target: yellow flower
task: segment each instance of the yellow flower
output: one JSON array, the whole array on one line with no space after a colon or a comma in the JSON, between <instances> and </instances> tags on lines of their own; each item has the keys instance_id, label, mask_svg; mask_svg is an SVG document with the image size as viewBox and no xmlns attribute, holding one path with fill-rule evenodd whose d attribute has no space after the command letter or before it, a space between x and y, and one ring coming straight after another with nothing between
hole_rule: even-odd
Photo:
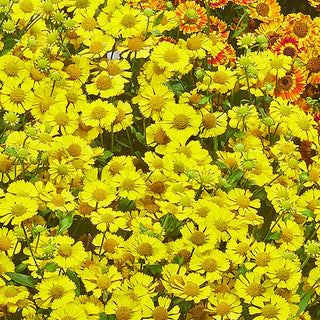
<instances>
[{"instance_id":1,"label":"yellow flower","mask_svg":"<svg viewBox=\"0 0 320 320\"><path fill-rule=\"evenodd\" d=\"M249 308L249 314L254 315L256 320L267 320L288 319L290 315L290 306L287 301L283 298L275 294L274 294L266 300L262 297L256 297Z\"/></svg>"},{"instance_id":2,"label":"yellow flower","mask_svg":"<svg viewBox=\"0 0 320 320\"><path fill-rule=\"evenodd\" d=\"M179 281L175 282L176 287L172 289L173 295L184 299L187 301L192 301L198 304L202 300L207 299L210 295L211 291L210 287L205 285L206 279L200 275L196 273L190 273L190 274L182 276L182 283L178 282Z\"/></svg>"},{"instance_id":3,"label":"yellow flower","mask_svg":"<svg viewBox=\"0 0 320 320\"><path fill-rule=\"evenodd\" d=\"M4 198L0 200L1 206L0 218L0 222L6 225L10 223L13 225L20 225L20 223L32 217L36 214L38 207L37 201L28 197L18 196L13 195L7 193Z\"/></svg>"},{"instance_id":4,"label":"yellow flower","mask_svg":"<svg viewBox=\"0 0 320 320\"><path fill-rule=\"evenodd\" d=\"M214 281L220 279L222 274L228 270L230 266L230 262L227 259L224 253L218 250L214 249L209 251L206 253L201 253L196 250L193 254L190 261L189 266L191 270L197 273L204 274L207 281Z\"/></svg>"},{"instance_id":5,"label":"yellow flower","mask_svg":"<svg viewBox=\"0 0 320 320\"><path fill-rule=\"evenodd\" d=\"M132 170L131 168L126 168L118 174L114 176L111 183L113 187L117 189L117 195L123 198L127 198L129 200L137 200L143 198L145 194L146 190L146 185L145 181L141 175L139 171Z\"/></svg>"},{"instance_id":6,"label":"yellow flower","mask_svg":"<svg viewBox=\"0 0 320 320\"><path fill-rule=\"evenodd\" d=\"M191 106L187 104L170 104L167 109L164 113L162 119L162 126L164 130L171 140L177 141L183 143L187 141L189 137L198 133L201 120L201 116L197 114L195 110Z\"/></svg>"},{"instance_id":7,"label":"yellow flower","mask_svg":"<svg viewBox=\"0 0 320 320\"><path fill-rule=\"evenodd\" d=\"M166 250L164 245L159 239L149 236L145 234L134 234L126 241L125 245L129 252L130 252L135 256L143 260L147 263L152 264L156 262L160 262L163 258L164 260Z\"/></svg>"},{"instance_id":8,"label":"yellow flower","mask_svg":"<svg viewBox=\"0 0 320 320\"><path fill-rule=\"evenodd\" d=\"M238 211L240 215L243 215L248 212L256 213L258 208L260 208L260 200L258 199L251 200L250 198L252 194L249 190L239 189L240 188L236 188L231 190L228 194L228 199L229 209L233 209Z\"/></svg>"},{"instance_id":9,"label":"yellow flower","mask_svg":"<svg viewBox=\"0 0 320 320\"><path fill-rule=\"evenodd\" d=\"M292 58L289 56L283 54L271 53L270 51L270 64L271 68L270 72L271 74L281 78L285 76L287 71L290 70L290 69L292 65Z\"/></svg>"},{"instance_id":10,"label":"yellow flower","mask_svg":"<svg viewBox=\"0 0 320 320\"><path fill-rule=\"evenodd\" d=\"M169 105L175 102L173 91L169 90L167 86L162 84L158 84L154 82L150 82L152 83L143 87L139 90L138 96L132 98L132 102L139 105L139 109L145 117L150 117L154 120L157 121L161 120L164 113Z\"/></svg>"},{"instance_id":11,"label":"yellow flower","mask_svg":"<svg viewBox=\"0 0 320 320\"><path fill-rule=\"evenodd\" d=\"M180 309L178 305L177 305L170 307L171 301L172 300L166 297L159 296L158 300L158 304L156 307L153 303L151 304L145 304L143 309L143 313L144 317L148 318L152 318L155 320L163 320L165 316L167 320L178 320L178 319L180 315Z\"/></svg>"},{"instance_id":12,"label":"yellow flower","mask_svg":"<svg viewBox=\"0 0 320 320\"><path fill-rule=\"evenodd\" d=\"M4 253L3 252L5 250L1 250L2 252L0 252L0 266L1 264L0 271L0 287L4 287L6 285L6 281L4 280L10 280L10 277L5 273L8 272L14 272L15 268L14 264L13 263L8 256ZM3 248L6 243L4 241L2 236L0 236L0 246Z\"/></svg>"},{"instance_id":13,"label":"yellow flower","mask_svg":"<svg viewBox=\"0 0 320 320\"><path fill-rule=\"evenodd\" d=\"M25 286L5 285L0 288L0 306L3 308L5 305L6 307L10 313L15 313L17 310L19 303L20 302L25 299L29 297L29 292L27 288Z\"/></svg>"},{"instance_id":14,"label":"yellow flower","mask_svg":"<svg viewBox=\"0 0 320 320\"><path fill-rule=\"evenodd\" d=\"M298 287L301 277L301 272L299 267L293 262L289 260L285 259L275 260L271 261L266 271L266 274L270 281L279 288L286 288L290 290L294 290Z\"/></svg>"},{"instance_id":15,"label":"yellow flower","mask_svg":"<svg viewBox=\"0 0 320 320\"><path fill-rule=\"evenodd\" d=\"M102 272L101 266L92 266L83 270L81 274L81 278L88 293L92 291L93 295L99 298L106 292L112 293L116 289L120 287L122 278L121 274L117 270L116 266L111 265L107 272Z\"/></svg>"},{"instance_id":16,"label":"yellow flower","mask_svg":"<svg viewBox=\"0 0 320 320\"><path fill-rule=\"evenodd\" d=\"M98 230L104 233L107 229L108 230L112 233L113 233L117 232L119 228L125 228L126 224L126 221L124 217L124 213L120 211L115 211L111 209L113 208L99 208L91 214L90 219L93 224L96 225Z\"/></svg>"},{"instance_id":17,"label":"yellow flower","mask_svg":"<svg viewBox=\"0 0 320 320\"><path fill-rule=\"evenodd\" d=\"M150 57L151 61L157 63L160 68L164 68L170 71L175 72L179 72L185 74L191 70L193 66L189 62L189 56L186 51L178 47L179 46L167 41L163 41L158 44L154 49Z\"/></svg>"},{"instance_id":18,"label":"yellow flower","mask_svg":"<svg viewBox=\"0 0 320 320\"><path fill-rule=\"evenodd\" d=\"M54 240L56 247L55 255L53 261L65 270L69 268L75 269L80 266L80 264L87 258L87 253L84 249L83 245L81 241L75 242L73 238L66 236L57 236Z\"/></svg>"},{"instance_id":19,"label":"yellow flower","mask_svg":"<svg viewBox=\"0 0 320 320\"><path fill-rule=\"evenodd\" d=\"M219 136L225 132L227 128L227 116L225 113L217 112L212 113L206 112L202 115L202 122L200 128L200 132L199 136L205 138L207 138Z\"/></svg>"},{"instance_id":20,"label":"yellow flower","mask_svg":"<svg viewBox=\"0 0 320 320\"><path fill-rule=\"evenodd\" d=\"M147 17L138 9L132 7L128 5L124 5L118 9L113 12L109 26L110 30L112 36L117 37L120 35L124 37L124 38L134 36L139 36L143 30L145 32Z\"/></svg>"},{"instance_id":21,"label":"yellow flower","mask_svg":"<svg viewBox=\"0 0 320 320\"><path fill-rule=\"evenodd\" d=\"M57 308L52 311L48 319L49 320L60 320L64 319L73 320L88 319L83 306L70 301L70 302L58 306Z\"/></svg>"},{"instance_id":22,"label":"yellow flower","mask_svg":"<svg viewBox=\"0 0 320 320\"><path fill-rule=\"evenodd\" d=\"M124 84L125 82L121 75L118 74L112 77L110 77L109 73L105 71L102 71L101 73L94 78L92 83L86 85L86 88L89 94L98 95L102 98L107 98L119 95L124 92Z\"/></svg>"},{"instance_id":23,"label":"yellow flower","mask_svg":"<svg viewBox=\"0 0 320 320\"><path fill-rule=\"evenodd\" d=\"M27 70L24 66L24 62L19 58L16 56L8 54L5 55L0 58L0 76L4 84L5 83L13 81L11 80L16 80L21 81L25 79L27 75Z\"/></svg>"},{"instance_id":24,"label":"yellow flower","mask_svg":"<svg viewBox=\"0 0 320 320\"><path fill-rule=\"evenodd\" d=\"M39 307L46 308L50 307L54 309L62 305L64 305L70 302L74 299L75 295L75 290L76 286L67 276L63 275L54 275L47 278L44 278L41 282L37 284L36 288L39 292L34 295L36 302Z\"/></svg>"},{"instance_id":25,"label":"yellow flower","mask_svg":"<svg viewBox=\"0 0 320 320\"><path fill-rule=\"evenodd\" d=\"M116 104L117 115L115 119L112 123L111 125L113 132L118 132L124 130L129 127L132 123L133 118L132 109L131 105L128 102L118 101L117 106ZM107 129L111 130L107 127Z\"/></svg>"},{"instance_id":26,"label":"yellow flower","mask_svg":"<svg viewBox=\"0 0 320 320\"><path fill-rule=\"evenodd\" d=\"M24 113L30 109L31 109L32 105L33 94L31 90L32 86L32 81L29 77L23 80L17 79L13 79L7 82L5 82L1 90L1 94L0 98L3 108L8 111L12 111L20 114Z\"/></svg>"},{"instance_id":27,"label":"yellow flower","mask_svg":"<svg viewBox=\"0 0 320 320\"><path fill-rule=\"evenodd\" d=\"M111 103L98 99L92 102L82 105L82 120L85 125L94 127L109 128L117 116L117 111L115 107Z\"/></svg>"},{"instance_id":28,"label":"yellow flower","mask_svg":"<svg viewBox=\"0 0 320 320\"><path fill-rule=\"evenodd\" d=\"M20 252L21 248L21 244L17 236L13 230L9 230L8 228L2 227L0 230L0 254L5 253L7 253L9 257ZM5 264L0 264L3 265Z\"/></svg>"},{"instance_id":29,"label":"yellow flower","mask_svg":"<svg viewBox=\"0 0 320 320\"><path fill-rule=\"evenodd\" d=\"M119 291L115 291L110 299L105 306L105 313L108 315L114 315L116 316L118 320L137 320L141 319L141 305L138 301L134 300L129 296L124 294Z\"/></svg>"},{"instance_id":30,"label":"yellow flower","mask_svg":"<svg viewBox=\"0 0 320 320\"><path fill-rule=\"evenodd\" d=\"M230 293L219 293L216 295L211 295L209 298L209 303L207 307L207 310L211 313L213 313L212 318L215 319L227 319L234 320L239 319L242 309L239 298L235 295Z\"/></svg>"}]
</instances>

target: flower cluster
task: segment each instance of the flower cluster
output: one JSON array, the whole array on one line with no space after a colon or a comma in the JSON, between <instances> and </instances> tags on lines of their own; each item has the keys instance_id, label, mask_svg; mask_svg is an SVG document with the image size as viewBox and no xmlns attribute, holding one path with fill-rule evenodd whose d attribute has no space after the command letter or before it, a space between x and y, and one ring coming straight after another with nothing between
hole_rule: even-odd
<instances>
[{"instance_id":1,"label":"flower cluster","mask_svg":"<svg viewBox=\"0 0 320 320\"><path fill-rule=\"evenodd\" d=\"M309 0L303 12L290 12L289 0L188 0L184 1L142 0L0 0L0 318L31 320L138 320L143 319L166 320L250 320L303 320L319 319L320 283L320 145L320 19L317 15L319 1Z\"/></svg>"}]
</instances>

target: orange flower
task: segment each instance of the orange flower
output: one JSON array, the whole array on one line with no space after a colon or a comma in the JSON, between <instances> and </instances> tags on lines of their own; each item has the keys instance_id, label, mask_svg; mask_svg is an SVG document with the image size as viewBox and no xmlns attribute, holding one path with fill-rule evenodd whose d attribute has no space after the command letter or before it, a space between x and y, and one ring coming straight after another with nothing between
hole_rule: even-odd
<instances>
[{"instance_id":1,"label":"orange flower","mask_svg":"<svg viewBox=\"0 0 320 320\"><path fill-rule=\"evenodd\" d=\"M250 17L258 19L264 22L269 22L278 19L280 16L281 7L280 6L276 0L260 0L253 3L251 7L250 5L249 7L251 11Z\"/></svg>"},{"instance_id":2,"label":"orange flower","mask_svg":"<svg viewBox=\"0 0 320 320\"><path fill-rule=\"evenodd\" d=\"M297 39L291 36L286 36L278 39L272 46L271 50L279 55L279 54L283 54L287 56L289 56L294 59L298 57L298 56L301 52Z\"/></svg>"},{"instance_id":3,"label":"orange flower","mask_svg":"<svg viewBox=\"0 0 320 320\"><path fill-rule=\"evenodd\" d=\"M295 100L301 95L305 88L306 84L306 80L304 75L301 70L297 67L295 67L293 71L278 79L278 97L281 97L286 100L293 101Z\"/></svg>"},{"instance_id":4,"label":"orange flower","mask_svg":"<svg viewBox=\"0 0 320 320\"><path fill-rule=\"evenodd\" d=\"M206 10L194 1L186 1L185 3L181 3L176 9L176 13L180 20L180 30L182 30L184 34L187 33L191 33L201 31L205 26L207 22L206 11Z\"/></svg>"}]
</instances>

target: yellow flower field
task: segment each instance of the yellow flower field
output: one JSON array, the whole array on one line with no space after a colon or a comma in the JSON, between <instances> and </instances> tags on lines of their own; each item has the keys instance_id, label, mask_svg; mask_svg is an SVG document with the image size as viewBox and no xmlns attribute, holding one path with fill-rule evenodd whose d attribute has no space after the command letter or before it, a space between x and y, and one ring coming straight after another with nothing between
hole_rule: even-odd
<instances>
[{"instance_id":1,"label":"yellow flower field","mask_svg":"<svg viewBox=\"0 0 320 320\"><path fill-rule=\"evenodd\" d=\"M316 0L178 0L171 1L157 0L0 0L0 319L9 320L250 320L320 320L320 55L320 2Z\"/></svg>"}]
</instances>

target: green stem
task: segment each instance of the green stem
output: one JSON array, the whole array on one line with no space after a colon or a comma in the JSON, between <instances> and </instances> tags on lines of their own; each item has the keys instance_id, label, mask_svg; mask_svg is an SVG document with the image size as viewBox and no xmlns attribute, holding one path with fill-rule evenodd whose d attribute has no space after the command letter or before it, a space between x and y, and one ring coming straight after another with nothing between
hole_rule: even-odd
<instances>
[{"instance_id":1,"label":"green stem","mask_svg":"<svg viewBox=\"0 0 320 320\"><path fill-rule=\"evenodd\" d=\"M32 257L38 270L40 270L40 269L33 253L30 243L27 233L23 224L22 222L21 225L25 236L25 240L26 239L29 250Z\"/></svg>"}]
</instances>

